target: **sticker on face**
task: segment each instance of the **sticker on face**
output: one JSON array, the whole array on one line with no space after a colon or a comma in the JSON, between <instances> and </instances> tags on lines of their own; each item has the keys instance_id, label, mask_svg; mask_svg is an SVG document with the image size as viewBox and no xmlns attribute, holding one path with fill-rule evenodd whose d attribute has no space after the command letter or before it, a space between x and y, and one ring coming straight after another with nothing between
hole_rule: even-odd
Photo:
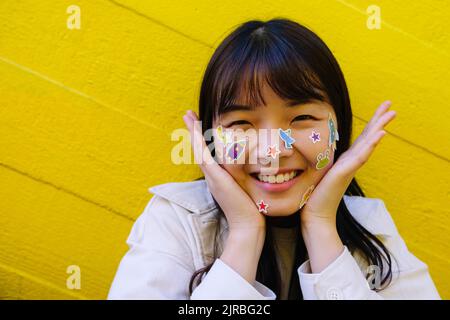
<instances>
[{"instance_id":1,"label":"sticker on face","mask_svg":"<svg viewBox=\"0 0 450 320\"><path fill-rule=\"evenodd\" d=\"M290 149L292 148L292 144L296 141L295 140L291 135L291 129L283 130L280 128L278 129L280 138L284 141L285 145L285 148Z\"/></svg>"},{"instance_id":2,"label":"sticker on face","mask_svg":"<svg viewBox=\"0 0 450 320\"><path fill-rule=\"evenodd\" d=\"M305 205L312 193L315 187L316 186L312 185L306 190L302 197L301 202L299 206L299 210L300 209Z\"/></svg>"},{"instance_id":3,"label":"sticker on face","mask_svg":"<svg viewBox=\"0 0 450 320\"><path fill-rule=\"evenodd\" d=\"M330 160L329 156L330 150L328 147L323 153L319 153L317 156L316 170L317 169L319 170L324 168L329 164Z\"/></svg>"},{"instance_id":4,"label":"sticker on face","mask_svg":"<svg viewBox=\"0 0 450 320\"><path fill-rule=\"evenodd\" d=\"M258 204L258 209L260 213L264 213L267 214L267 210L269 206L269 205L264 202L264 200L260 200Z\"/></svg>"},{"instance_id":5,"label":"sticker on face","mask_svg":"<svg viewBox=\"0 0 450 320\"><path fill-rule=\"evenodd\" d=\"M222 125L221 125L216 128L216 130L217 136L221 142L225 145L229 144L233 142L233 133L231 130L227 130L227 131L223 129Z\"/></svg>"},{"instance_id":6,"label":"sticker on face","mask_svg":"<svg viewBox=\"0 0 450 320\"><path fill-rule=\"evenodd\" d=\"M247 140L242 140L235 142L228 145L226 153L228 158L232 160L237 160L244 154L246 143Z\"/></svg>"},{"instance_id":7,"label":"sticker on face","mask_svg":"<svg viewBox=\"0 0 450 320\"><path fill-rule=\"evenodd\" d=\"M280 151L277 145L275 144L276 145L269 146L267 152L267 154L265 154L269 157L272 157L273 159L277 159L276 158L280 152Z\"/></svg>"},{"instance_id":8,"label":"sticker on face","mask_svg":"<svg viewBox=\"0 0 450 320\"><path fill-rule=\"evenodd\" d=\"M339 135L332 117L331 113L329 113L328 121L329 137L328 146L333 148L333 152L334 151L336 150L336 141L340 140L339 139Z\"/></svg>"},{"instance_id":9,"label":"sticker on face","mask_svg":"<svg viewBox=\"0 0 450 320\"><path fill-rule=\"evenodd\" d=\"M320 133L319 133L314 130L312 130L311 136L308 137L312 140L312 141L314 144L322 140L320 138Z\"/></svg>"}]
</instances>

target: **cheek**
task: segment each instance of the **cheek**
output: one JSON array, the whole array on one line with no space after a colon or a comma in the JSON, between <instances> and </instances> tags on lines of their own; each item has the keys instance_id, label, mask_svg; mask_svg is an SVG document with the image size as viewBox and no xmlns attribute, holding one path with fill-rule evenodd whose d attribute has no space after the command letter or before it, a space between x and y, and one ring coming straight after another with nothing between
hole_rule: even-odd
<instances>
[{"instance_id":1,"label":"cheek","mask_svg":"<svg viewBox=\"0 0 450 320\"><path fill-rule=\"evenodd\" d=\"M244 180L247 176L246 172L244 170L244 165L234 164L221 164L220 166L228 172L238 183Z\"/></svg>"},{"instance_id":2,"label":"cheek","mask_svg":"<svg viewBox=\"0 0 450 320\"><path fill-rule=\"evenodd\" d=\"M315 169L318 162L318 157L320 154L325 155L327 149L329 150L328 157L330 161L328 162L332 163L333 159L333 152L331 148L328 148L328 140L329 136L327 128L323 126L319 126L315 128L296 130L295 133L294 137L296 141L294 144L295 147L302 155L308 162L308 166Z\"/></svg>"}]
</instances>

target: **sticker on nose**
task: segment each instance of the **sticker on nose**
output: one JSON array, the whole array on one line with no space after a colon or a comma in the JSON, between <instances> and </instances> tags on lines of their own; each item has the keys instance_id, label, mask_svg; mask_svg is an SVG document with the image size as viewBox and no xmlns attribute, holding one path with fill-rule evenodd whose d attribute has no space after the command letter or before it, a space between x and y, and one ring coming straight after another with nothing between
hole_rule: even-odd
<instances>
[{"instance_id":1,"label":"sticker on nose","mask_svg":"<svg viewBox=\"0 0 450 320\"><path fill-rule=\"evenodd\" d=\"M292 148L292 144L296 141L295 140L291 135L291 129L283 130L280 128L278 129L280 138L284 141L285 145L285 148L290 149Z\"/></svg>"},{"instance_id":2,"label":"sticker on nose","mask_svg":"<svg viewBox=\"0 0 450 320\"><path fill-rule=\"evenodd\" d=\"M275 144L276 145L269 146L267 152L267 154L265 154L269 157L272 157L273 159L277 159L276 158L280 152L280 151L277 145Z\"/></svg>"}]
</instances>

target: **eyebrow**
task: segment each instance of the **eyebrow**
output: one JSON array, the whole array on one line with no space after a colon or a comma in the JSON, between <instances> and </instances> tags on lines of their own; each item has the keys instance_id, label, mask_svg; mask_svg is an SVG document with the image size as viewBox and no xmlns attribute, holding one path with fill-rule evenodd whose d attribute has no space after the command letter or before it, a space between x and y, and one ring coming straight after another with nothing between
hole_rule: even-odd
<instances>
[{"instance_id":1,"label":"eyebrow","mask_svg":"<svg viewBox=\"0 0 450 320\"><path fill-rule=\"evenodd\" d=\"M256 109L256 107L252 106L245 105L239 104L229 104L231 105L227 105L221 113L224 114L236 111L252 111ZM314 99L310 98L305 98L303 99L299 99L289 100L283 105L286 107L292 107L310 102Z\"/></svg>"}]
</instances>

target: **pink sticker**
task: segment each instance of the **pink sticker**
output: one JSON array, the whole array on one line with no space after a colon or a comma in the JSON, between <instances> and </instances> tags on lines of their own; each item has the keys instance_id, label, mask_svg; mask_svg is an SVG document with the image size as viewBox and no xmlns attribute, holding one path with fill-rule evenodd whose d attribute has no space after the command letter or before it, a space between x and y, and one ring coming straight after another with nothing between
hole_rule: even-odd
<instances>
[{"instance_id":1,"label":"pink sticker","mask_svg":"<svg viewBox=\"0 0 450 320\"><path fill-rule=\"evenodd\" d=\"M269 156L273 158L273 159L277 159L276 158L280 152L280 150L279 150L277 145L275 144L276 145L269 146L267 152L267 156Z\"/></svg>"}]
</instances>

